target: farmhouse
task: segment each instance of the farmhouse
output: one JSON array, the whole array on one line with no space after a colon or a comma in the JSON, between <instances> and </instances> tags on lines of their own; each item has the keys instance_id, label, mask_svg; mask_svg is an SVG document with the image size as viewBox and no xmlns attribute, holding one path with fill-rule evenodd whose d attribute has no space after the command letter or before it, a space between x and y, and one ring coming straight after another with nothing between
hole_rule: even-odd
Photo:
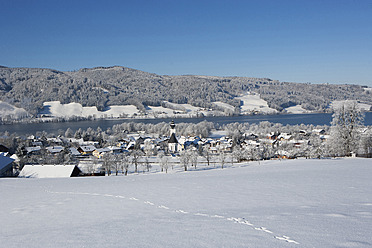
<instances>
[{"instance_id":1,"label":"farmhouse","mask_svg":"<svg viewBox=\"0 0 372 248\"><path fill-rule=\"evenodd\" d=\"M70 177L75 177L79 175L81 171L80 170L76 165L25 165L20 173L18 177L27 178L49 178Z\"/></svg>"}]
</instances>

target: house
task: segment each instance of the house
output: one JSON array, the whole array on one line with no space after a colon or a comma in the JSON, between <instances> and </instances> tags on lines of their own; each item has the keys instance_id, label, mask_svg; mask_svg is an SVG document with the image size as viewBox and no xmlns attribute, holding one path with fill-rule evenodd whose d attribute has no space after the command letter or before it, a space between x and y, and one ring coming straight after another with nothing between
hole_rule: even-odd
<instances>
[{"instance_id":1,"label":"house","mask_svg":"<svg viewBox=\"0 0 372 248\"><path fill-rule=\"evenodd\" d=\"M277 139L282 141L285 140L290 140L292 137L292 135L287 133L281 133L277 138Z\"/></svg>"},{"instance_id":2,"label":"house","mask_svg":"<svg viewBox=\"0 0 372 248\"><path fill-rule=\"evenodd\" d=\"M81 171L76 165L25 165L18 176L18 177L25 178L53 178L70 177L74 177L79 176L79 175Z\"/></svg>"},{"instance_id":3,"label":"house","mask_svg":"<svg viewBox=\"0 0 372 248\"><path fill-rule=\"evenodd\" d=\"M71 155L74 156L79 156L82 154L76 149L78 148L72 147L68 149Z\"/></svg>"},{"instance_id":4,"label":"house","mask_svg":"<svg viewBox=\"0 0 372 248\"><path fill-rule=\"evenodd\" d=\"M81 146L77 149L81 154L82 155L92 155L93 151L97 149L92 145L87 145L85 146Z\"/></svg>"},{"instance_id":5,"label":"house","mask_svg":"<svg viewBox=\"0 0 372 248\"><path fill-rule=\"evenodd\" d=\"M313 129L312 132L319 135L323 135L327 132L323 129Z\"/></svg>"},{"instance_id":6,"label":"house","mask_svg":"<svg viewBox=\"0 0 372 248\"><path fill-rule=\"evenodd\" d=\"M12 176L13 175L13 171L12 164L15 159L11 158L6 156L0 155L0 177L8 176Z\"/></svg>"},{"instance_id":7,"label":"house","mask_svg":"<svg viewBox=\"0 0 372 248\"><path fill-rule=\"evenodd\" d=\"M29 154L39 154L41 150L41 147L40 146L36 146L34 147L25 147L25 149L28 155Z\"/></svg>"},{"instance_id":8,"label":"house","mask_svg":"<svg viewBox=\"0 0 372 248\"><path fill-rule=\"evenodd\" d=\"M56 154L62 152L64 149L64 147L60 146L51 146L46 148L48 152L50 152L52 154Z\"/></svg>"},{"instance_id":9,"label":"house","mask_svg":"<svg viewBox=\"0 0 372 248\"><path fill-rule=\"evenodd\" d=\"M106 148L101 148L94 150L92 153L92 155L96 157L97 158L101 158L106 154L112 151L110 150L112 149Z\"/></svg>"}]
</instances>

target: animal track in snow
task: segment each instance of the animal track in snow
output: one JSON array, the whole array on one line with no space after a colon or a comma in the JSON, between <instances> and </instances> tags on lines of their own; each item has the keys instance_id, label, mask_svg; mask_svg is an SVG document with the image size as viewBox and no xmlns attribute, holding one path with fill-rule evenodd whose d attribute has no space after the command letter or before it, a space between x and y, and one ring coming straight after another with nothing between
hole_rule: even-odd
<instances>
[{"instance_id":1,"label":"animal track in snow","mask_svg":"<svg viewBox=\"0 0 372 248\"><path fill-rule=\"evenodd\" d=\"M209 217L214 218L219 218L223 219L226 217L219 215L214 215Z\"/></svg>"},{"instance_id":2,"label":"animal track in snow","mask_svg":"<svg viewBox=\"0 0 372 248\"><path fill-rule=\"evenodd\" d=\"M178 213L188 214L189 213L183 210L176 210L177 214Z\"/></svg>"},{"instance_id":3,"label":"animal track in snow","mask_svg":"<svg viewBox=\"0 0 372 248\"><path fill-rule=\"evenodd\" d=\"M257 227L244 218L230 217L227 218L221 215L216 214L212 215L207 214L203 213L195 213L192 215L197 216L231 221L235 223L249 226L255 230L260 231L262 231L270 234L274 234L273 232L269 230L265 227ZM119 195L103 194L94 193L70 192L57 192L47 191L48 193L61 194L87 195L95 196L112 197L116 198L127 199L135 201L139 201L139 199L132 197L129 198L124 196ZM189 214L189 212L182 210L171 210L170 208L163 205L154 205L156 204L149 201L143 201L143 203L151 206L155 206L158 208L168 210L175 211L176 213ZM283 241L290 243L298 244L300 243L296 241L287 236L282 235L284 236L274 236L275 239ZM14 208L13 213L17 213L20 209L15 209Z\"/></svg>"},{"instance_id":4,"label":"animal track in snow","mask_svg":"<svg viewBox=\"0 0 372 248\"><path fill-rule=\"evenodd\" d=\"M201 216L210 217L208 214L198 213L194 214L196 216Z\"/></svg>"},{"instance_id":5,"label":"animal track in snow","mask_svg":"<svg viewBox=\"0 0 372 248\"><path fill-rule=\"evenodd\" d=\"M284 235L280 237L278 236L274 236L276 239L288 242L289 243L291 243L300 244L296 241L289 238L291 237L285 236Z\"/></svg>"}]
</instances>

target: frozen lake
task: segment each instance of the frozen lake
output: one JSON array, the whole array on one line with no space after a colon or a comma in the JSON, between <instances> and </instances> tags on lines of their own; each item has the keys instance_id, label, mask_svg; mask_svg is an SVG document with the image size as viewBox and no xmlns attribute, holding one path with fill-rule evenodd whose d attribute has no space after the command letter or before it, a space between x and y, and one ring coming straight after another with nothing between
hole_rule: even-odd
<instances>
[{"instance_id":1,"label":"frozen lake","mask_svg":"<svg viewBox=\"0 0 372 248\"><path fill-rule=\"evenodd\" d=\"M0 217L1 224L0 241L3 247L329 247L372 247L372 164L370 159L348 158L344 159L266 161L238 164L226 169L217 169L183 172L179 169L170 173L132 174L126 177L122 176L54 179L0 179L1 192Z\"/></svg>"}]
</instances>

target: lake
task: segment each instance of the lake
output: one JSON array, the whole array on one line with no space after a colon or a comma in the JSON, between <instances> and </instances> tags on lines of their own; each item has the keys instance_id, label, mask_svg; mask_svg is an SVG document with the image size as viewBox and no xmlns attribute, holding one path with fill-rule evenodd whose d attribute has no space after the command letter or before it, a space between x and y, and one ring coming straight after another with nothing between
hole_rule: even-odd
<instances>
[{"instance_id":1,"label":"lake","mask_svg":"<svg viewBox=\"0 0 372 248\"><path fill-rule=\"evenodd\" d=\"M0 132L4 132L7 131L11 133L15 132L21 135L30 134L34 134L39 131L54 132L60 130L65 130L69 128L75 131L80 128L84 130L90 127L96 130L99 126L102 130L106 130L114 125L123 123L124 122L137 122L157 124L157 123L164 122L169 123L172 119L177 123L198 123L204 121L204 120L222 125L225 124L238 122L239 123L258 123L263 121L267 121L275 123L280 123L284 125L312 124L315 125L330 125L332 114L320 113L314 114L291 114L269 115L238 116L226 117L216 117L194 118L174 118L152 119L116 119L104 120L84 121L74 122L42 123L20 124L4 125L0 125ZM372 112L367 112L365 115L364 125L372 125Z\"/></svg>"}]
</instances>

